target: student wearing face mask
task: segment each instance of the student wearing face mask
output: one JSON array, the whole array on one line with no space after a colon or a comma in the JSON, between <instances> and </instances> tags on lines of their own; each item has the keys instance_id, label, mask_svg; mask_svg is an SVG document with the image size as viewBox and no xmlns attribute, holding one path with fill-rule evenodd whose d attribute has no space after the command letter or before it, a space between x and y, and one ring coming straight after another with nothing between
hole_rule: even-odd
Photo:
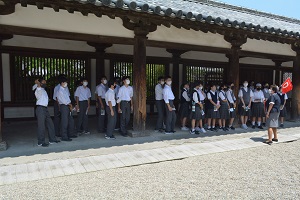
<instances>
[{"instance_id":1,"label":"student wearing face mask","mask_svg":"<svg viewBox=\"0 0 300 200\"><path fill-rule=\"evenodd\" d=\"M268 141L267 139L264 143L271 145L274 140L274 142L278 142L277 130L278 126L278 120L280 112L281 101L280 98L277 93L278 91L277 86L272 86L270 90L270 96L267 102L268 109L266 114L267 122L266 120L266 125L268 129ZM273 136L274 134L274 138Z\"/></svg>"},{"instance_id":2,"label":"student wearing face mask","mask_svg":"<svg viewBox=\"0 0 300 200\"><path fill-rule=\"evenodd\" d=\"M219 111L220 113L220 117L219 121L220 129L224 130L222 131L226 131L230 130L226 127L226 119L227 121L230 117L229 108L230 108L228 100L226 93L228 89L226 84L221 84L220 89L219 95L220 107Z\"/></svg>"},{"instance_id":3,"label":"student wearing face mask","mask_svg":"<svg viewBox=\"0 0 300 200\"><path fill-rule=\"evenodd\" d=\"M120 88L121 86L121 79L120 77L116 77L114 78L116 86L114 90L115 94L115 98L117 101L117 96ZM120 129L120 115L118 112L116 113L117 121L115 129L117 131L121 130Z\"/></svg>"},{"instance_id":4,"label":"student wearing face mask","mask_svg":"<svg viewBox=\"0 0 300 200\"><path fill-rule=\"evenodd\" d=\"M239 112L241 123L242 123L241 128L245 129L249 129L248 128L246 124L248 120L248 119L251 115L251 102L253 97L253 93L251 89L248 88L248 82L246 81L244 81L243 86L240 90L238 96L240 100L238 112Z\"/></svg>"},{"instance_id":5,"label":"student wearing face mask","mask_svg":"<svg viewBox=\"0 0 300 200\"><path fill-rule=\"evenodd\" d=\"M127 137L128 135L127 127L130 121L130 115L133 110L133 100L132 102L133 94L133 88L128 84L130 84L130 80L128 76L122 77L123 85L119 90L117 104L118 102L118 112L121 113L120 127L120 131L122 136Z\"/></svg>"},{"instance_id":6,"label":"student wearing face mask","mask_svg":"<svg viewBox=\"0 0 300 200\"><path fill-rule=\"evenodd\" d=\"M230 118L228 128L232 129L230 130L235 130L234 126L233 128L233 123L236 116L236 98L233 91L235 86L234 87L234 83L230 83L229 85L228 83L228 92L227 90L226 95L228 100L229 106L229 110Z\"/></svg>"},{"instance_id":7,"label":"student wearing face mask","mask_svg":"<svg viewBox=\"0 0 300 200\"><path fill-rule=\"evenodd\" d=\"M261 126L261 121L263 117L265 117L264 103L265 97L262 90L261 89L262 85L259 83L257 83L256 86L256 88L253 93L252 104L251 112L252 114L252 127L254 130L256 121L259 129L263 129L262 124Z\"/></svg>"},{"instance_id":8,"label":"student wearing face mask","mask_svg":"<svg viewBox=\"0 0 300 200\"><path fill-rule=\"evenodd\" d=\"M163 87L165 82L164 81L164 77L160 76L162 77L158 77L158 82L156 86L155 87L155 92L156 106L158 114L158 116L155 131L159 132L157 131L163 132L164 126L163 128L164 118L165 105L163 98Z\"/></svg>"},{"instance_id":9,"label":"student wearing face mask","mask_svg":"<svg viewBox=\"0 0 300 200\"><path fill-rule=\"evenodd\" d=\"M48 105L49 99L46 91L45 90L46 86L46 82L47 81L42 78L35 80L35 84L33 88L34 91L35 89L36 105L36 114L38 125L38 135L37 133L38 139L38 146L46 147L50 144L52 144L60 142L60 141L56 139L55 135L55 131L53 122L48 111ZM48 130L49 143L45 143L45 137L46 127Z\"/></svg>"},{"instance_id":10,"label":"student wearing face mask","mask_svg":"<svg viewBox=\"0 0 300 200\"><path fill-rule=\"evenodd\" d=\"M109 87L108 91L105 93L106 111L108 118L107 130L105 138L108 139L115 139L115 137L113 134L113 132L116 126L117 118L117 112L115 106L116 108L116 101L114 89L116 88L116 84L115 80L110 80L108 83L108 87Z\"/></svg>"},{"instance_id":11,"label":"student wearing face mask","mask_svg":"<svg viewBox=\"0 0 300 200\"><path fill-rule=\"evenodd\" d=\"M86 78L82 78L81 81L82 86L77 87L75 94L77 106L78 117L78 121L77 132L80 134L90 134L90 132L88 128L88 114L90 107L91 90L86 86L88 86L88 82Z\"/></svg>"},{"instance_id":12,"label":"student wearing face mask","mask_svg":"<svg viewBox=\"0 0 300 200\"><path fill-rule=\"evenodd\" d=\"M280 127L283 128L284 128L284 118L286 117L287 113L285 105L286 105L286 102L288 98L287 94L283 94L282 92L282 88L280 86L279 88L279 92L277 93L280 98L281 102L280 111L280 116L279 114L280 120Z\"/></svg>"},{"instance_id":13,"label":"student wearing face mask","mask_svg":"<svg viewBox=\"0 0 300 200\"><path fill-rule=\"evenodd\" d=\"M73 107L71 103L67 80L64 76L60 80L60 87L58 93L57 91L57 96L58 102L60 106L61 118L61 131L62 141L72 141L71 137L72 138L76 138L77 137L74 133L73 115L72 113Z\"/></svg>"},{"instance_id":14,"label":"student wearing face mask","mask_svg":"<svg viewBox=\"0 0 300 200\"><path fill-rule=\"evenodd\" d=\"M215 127L216 121L216 120L220 118L219 107L220 109L220 103L218 99L218 93L216 89L216 85L214 84L211 85L211 89L207 94L207 99L208 99L206 104L207 108L207 116L208 130L211 131L217 131L219 130Z\"/></svg>"},{"instance_id":15,"label":"student wearing face mask","mask_svg":"<svg viewBox=\"0 0 300 200\"><path fill-rule=\"evenodd\" d=\"M191 129L190 134L199 134L200 132L202 133L206 133L205 129L203 127L202 119L206 118L205 117L203 113L203 107L204 101L201 101L201 99L198 91L199 89L202 85L200 81L195 81L194 86L194 88L192 94L192 114ZM195 128L197 122L200 130L196 130Z\"/></svg>"},{"instance_id":16,"label":"student wearing face mask","mask_svg":"<svg viewBox=\"0 0 300 200\"><path fill-rule=\"evenodd\" d=\"M171 88L172 82L172 80L170 76L167 76L165 79L165 84L163 90L163 96L165 104L166 112L166 127L165 134L171 134L175 133L175 131L176 115L175 111L176 111L174 104L174 100L175 98L174 93L173 93Z\"/></svg>"},{"instance_id":17,"label":"student wearing face mask","mask_svg":"<svg viewBox=\"0 0 300 200\"><path fill-rule=\"evenodd\" d=\"M206 133L205 129L202 127L204 127L205 119L205 112L206 114L205 105L206 94L203 90L203 83L204 82L200 81L199 80L200 86L197 91L199 95L200 99L201 104L202 102L203 108L201 110L202 119L201 120L197 121L196 119L196 125L195 130L199 132ZM201 121L202 124L200 124L200 121Z\"/></svg>"},{"instance_id":18,"label":"student wearing face mask","mask_svg":"<svg viewBox=\"0 0 300 200\"><path fill-rule=\"evenodd\" d=\"M266 102L269 98L270 97L269 88L269 84L267 83L264 84L264 89L262 90L264 95L265 100L264 101L264 108L266 114L267 110ZM266 126L266 119L264 116L262 120L263 121L262 125L265 126Z\"/></svg>"},{"instance_id":19,"label":"student wearing face mask","mask_svg":"<svg viewBox=\"0 0 300 200\"><path fill-rule=\"evenodd\" d=\"M104 75L102 78L101 76L101 83L97 88L97 93L98 111L98 133L105 133L106 121L107 121L105 109L105 94L107 91L107 79Z\"/></svg>"},{"instance_id":20,"label":"student wearing face mask","mask_svg":"<svg viewBox=\"0 0 300 200\"><path fill-rule=\"evenodd\" d=\"M179 111L181 122L181 130L184 131L189 131L189 129L190 128L186 127L187 120L190 114L190 105L191 99L189 89L189 83L183 83L181 89L181 97L180 102L181 100Z\"/></svg>"}]
</instances>

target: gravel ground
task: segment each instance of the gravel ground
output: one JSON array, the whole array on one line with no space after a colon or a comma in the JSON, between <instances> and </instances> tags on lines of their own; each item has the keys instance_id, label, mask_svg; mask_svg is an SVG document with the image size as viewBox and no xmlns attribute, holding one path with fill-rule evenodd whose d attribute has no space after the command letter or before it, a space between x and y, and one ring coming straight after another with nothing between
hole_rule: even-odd
<instances>
[{"instance_id":1,"label":"gravel ground","mask_svg":"<svg viewBox=\"0 0 300 200\"><path fill-rule=\"evenodd\" d=\"M300 140L292 143L279 144L235 151L201 156L180 160L126 168L122 168L50 179L20 184L16 184L4 186L0 186L0 199L109 199L300 199Z\"/></svg>"}]
</instances>

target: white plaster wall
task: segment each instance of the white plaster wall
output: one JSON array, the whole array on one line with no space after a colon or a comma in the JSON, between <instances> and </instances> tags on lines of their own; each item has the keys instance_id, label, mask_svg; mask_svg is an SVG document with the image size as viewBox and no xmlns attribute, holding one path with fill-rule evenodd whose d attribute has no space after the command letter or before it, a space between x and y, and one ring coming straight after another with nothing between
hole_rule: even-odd
<instances>
[{"instance_id":1,"label":"white plaster wall","mask_svg":"<svg viewBox=\"0 0 300 200\"><path fill-rule=\"evenodd\" d=\"M190 51L181 55L181 58L187 59L202 60L212 61L221 62L228 62L228 58L224 55L226 54L213 53L203 52L194 51Z\"/></svg>"},{"instance_id":2,"label":"white plaster wall","mask_svg":"<svg viewBox=\"0 0 300 200\"><path fill-rule=\"evenodd\" d=\"M287 67L293 67L293 61L289 61L291 62L286 62L282 63L282 66Z\"/></svg>"},{"instance_id":3,"label":"white plaster wall","mask_svg":"<svg viewBox=\"0 0 300 200\"><path fill-rule=\"evenodd\" d=\"M247 44L246 42L243 46L242 44L242 50L245 50L254 52L258 52L274 54L282 55L295 56L296 56L296 53L292 50L290 45L288 44L284 44L266 41L263 40L247 39Z\"/></svg>"},{"instance_id":4,"label":"white plaster wall","mask_svg":"<svg viewBox=\"0 0 300 200\"><path fill-rule=\"evenodd\" d=\"M122 37L133 38L134 33L123 26L121 18L111 19L105 15L100 18L90 13L88 16L83 16L80 12L76 12L72 14L67 12L66 10L60 10L59 12L55 12L52 8L45 8L42 10L40 10L35 6L28 5L27 7L23 7L22 8L20 4L16 4L16 12L9 15L5 15L1 16L0 20L0 24L12 25L16 26L37 28L42 29L54 30L70 32L85 33L97 35L110 36L118 36Z\"/></svg>"},{"instance_id":5,"label":"white plaster wall","mask_svg":"<svg viewBox=\"0 0 300 200\"><path fill-rule=\"evenodd\" d=\"M206 33L199 31L190 30L182 29L184 28L179 29L173 26L169 28L168 28L164 26L158 26L157 31L153 32L148 35L148 39L151 40L167 42L171 42L184 44L201 45L207 46L218 47L230 48L231 45L227 42L225 41L223 36L219 34L207 33Z\"/></svg>"},{"instance_id":6,"label":"white plaster wall","mask_svg":"<svg viewBox=\"0 0 300 200\"><path fill-rule=\"evenodd\" d=\"M3 87L3 101L11 101L11 93L10 76L10 67L9 54L2 54L2 60L3 78L3 83L4 83L2 87Z\"/></svg>"},{"instance_id":7,"label":"white plaster wall","mask_svg":"<svg viewBox=\"0 0 300 200\"><path fill-rule=\"evenodd\" d=\"M5 40L1 43L6 46L13 46L26 47L37 48L48 49L61 50L82 51L94 52L95 48L91 46L88 45L87 42L81 41L77 41L58 39L44 38L27 36L15 35L12 39L6 40Z\"/></svg>"},{"instance_id":8,"label":"white plaster wall","mask_svg":"<svg viewBox=\"0 0 300 200\"><path fill-rule=\"evenodd\" d=\"M247 64L260 65L264 65L275 66L275 64L272 60L268 59L254 58L248 57L244 57L246 58L241 58L240 61L240 63Z\"/></svg>"}]
</instances>

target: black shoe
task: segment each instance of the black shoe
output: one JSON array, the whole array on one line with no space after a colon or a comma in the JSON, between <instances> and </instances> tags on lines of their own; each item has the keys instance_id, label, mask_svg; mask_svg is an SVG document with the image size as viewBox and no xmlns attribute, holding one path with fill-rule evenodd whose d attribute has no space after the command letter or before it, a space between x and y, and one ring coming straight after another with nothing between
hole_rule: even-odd
<instances>
[{"instance_id":1,"label":"black shoe","mask_svg":"<svg viewBox=\"0 0 300 200\"><path fill-rule=\"evenodd\" d=\"M284 124L280 124L280 127L283 128L284 128Z\"/></svg>"},{"instance_id":2,"label":"black shoe","mask_svg":"<svg viewBox=\"0 0 300 200\"><path fill-rule=\"evenodd\" d=\"M72 141L72 139L68 138L64 139L61 140L63 141Z\"/></svg>"},{"instance_id":3,"label":"black shoe","mask_svg":"<svg viewBox=\"0 0 300 200\"><path fill-rule=\"evenodd\" d=\"M215 131L218 132L218 128L216 127L212 129Z\"/></svg>"},{"instance_id":4,"label":"black shoe","mask_svg":"<svg viewBox=\"0 0 300 200\"><path fill-rule=\"evenodd\" d=\"M274 139L273 137L272 141L277 142L278 142L278 139Z\"/></svg>"},{"instance_id":5,"label":"black shoe","mask_svg":"<svg viewBox=\"0 0 300 200\"><path fill-rule=\"evenodd\" d=\"M126 132L125 134L123 133L120 134L124 137L128 137L128 134Z\"/></svg>"},{"instance_id":6,"label":"black shoe","mask_svg":"<svg viewBox=\"0 0 300 200\"><path fill-rule=\"evenodd\" d=\"M69 138L77 138L79 136L74 135L73 136L69 136Z\"/></svg>"},{"instance_id":7,"label":"black shoe","mask_svg":"<svg viewBox=\"0 0 300 200\"><path fill-rule=\"evenodd\" d=\"M252 125L252 129L255 129L255 125Z\"/></svg>"},{"instance_id":8,"label":"black shoe","mask_svg":"<svg viewBox=\"0 0 300 200\"><path fill-rule=\"evenodd\" d=\"M263 127L262 126L258 126L258 129L263 129Z\"/></svg>"},{"instance_id":9,"label":"black shoe","mask_svg":"<svg viewBox=\"0 0 300 200\"><path fill-rule=\"evenodd\" d=\"M235 130L235 129L232 125L230 128L231 130Z\"/></svg>"},{"instance_id":10,"label":"black shoe","mask_svg":"<svg viewBox=\"0 0 300 200\"><path fill-rule=\"evenodd\" d=\"M263 142L266 144L270 145L274 142L270 141L267 141L269 140Z\"/></svg>"},{"instance_id":11,"label":"black shoe","mask_svg":"<svg viewBox=\"0 0 300 200\"><path fill-rule=\"evenodd\" d=\"M266 127L266 123L262 123L263 126Z\"/></svg>"},{"instance_id":12,"label":"black shoe","mask_svg":"<svg viewBox=\"0 0 300 200\"><path fill-rule=\"evenodd\" d=\"M61 142L60 140L55 140L57 141L53 141L49 142L49 144L53 144Z\"/></svg>"},{"instance_id":13,"label":"black shoe","mask_svg":"<svg viewBox=\"0 0 300 200\"><path fill-rule=\"evenodd\" d=\"M114 135L110 136L106 136L105 139L116 139Z\"/></svg>"},{"instance_id":14,"label":"black shoe","mask_svg":"<svg viewBox=\"0 0 300 200\"><path fill-rule=\"evenodd\" d=\"M226 132L226 128L225 127L221 128L220 126L220 131L221 129L225 132Z\"/></svg>"},{"instance_id":15,"label":"black shoe","mask_svg":"<svg viewBox=\"0 0 300 200\"><path fill-rule=\"evenodd\" d=\"M226 131L229 131L229 128L227 127L225 127Z\"/></svg>"},{"instance_id":16,"label":"black shoe","mask_svg":"<svg viewBox=\"0 0 300 200\"><path fill-rule=\"evenodd\" d=\"M171 131L171 133L175 133L177 131Z\"/></svg>"},{"instance_id":17,"label":"black shoe","mask_svg":"<svg viewBox=\"0 0 300 200\"><path fill-rule=\"evenodd\" d=\"M39 144L36 146L47 147L50 145L46 143L41 143L43 144Z\"/></svg>"}]
</instances>

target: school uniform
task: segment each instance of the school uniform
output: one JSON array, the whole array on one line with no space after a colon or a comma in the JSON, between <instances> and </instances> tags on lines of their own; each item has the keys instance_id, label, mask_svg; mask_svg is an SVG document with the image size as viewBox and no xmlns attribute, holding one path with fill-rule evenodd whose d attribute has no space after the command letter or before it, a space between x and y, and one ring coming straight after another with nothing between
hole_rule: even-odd
<instances>
[{"instance_id":1,"label":"school uniform","mask_svg":"<svg viewBox=\"0 0 300 200\"><path fill-rule=\"evenodd\" d=\"M59 83L54 89L53 95L54 105L54 123L55 131L55 135L59 137L61 136L60 131L60 124L61 118L60 113L59 104L57 100L57 93L61 87ZM70 97L70 93L68 88L67 89Z\"/></svg>"},{"instance_id":2,"label":"school uniform","mask_svg":"<svg viewBox=\"0 0 300 200\"><path fill-rule=\"evenodd\" d=\"M49 143L57 141L55 135L55 130L53 122L48 111L48 104L49 100L48 95L44 88L38 87L37 87L35 92L35 96L37 100L36 103L36 114L38 125L38 135L37 133L38 141L38 145L45 144L45 136L46 126L48 130Z\"/></svg>"},{"instance_id":3,"label":"school uniform","mask_svg":"<svg viewBox=\"0 0 300 200\"><path fill-rule=\"evenodd\" d=\"M120 107L122 112L121 114L120 125L120 130L122 135L126 136L127 134L127 127L130 121L131 107L131 100L133 96L133 89L131 86L127 86L127 88L124 84L122 87L120 87L118 95L118 103L120 103Z\"/></svg>"},{"instance_id":4,"label":"school uniform","mask_svg":"<svg viewBox=\"0 0 300 200\"><path fill-rule=\"evenodd\" d=\"M253 96L253 94L252 90L247 87L242 87L239 92L238 97L243 99L246 107L248 106L250 102L250 98L254 97ZM241 116L246 116L250 117L251 115L251 109L247 109L249 110L247 112L245 108L243 108L243 104L241 100L240 101L240 102L238 106L238 114Z\"/></svg>"},{"instance_id":5,"label":"school uniform","mask_svg":"<svg viewBox=\"0 0 300 200\"><path fill-rule=\"evenodd\" d=\"M105 108L106 103L105 102L105 94L107 91L107 89L105 85L101 83L101 84L98 85L96 93L97 93L98 99L97 97L98 105L98 132L100 133L104 133L105 131L107 119L106 117ZM100 102L101 101L104 107L103 110L102 110ZM99 98L100 96L100 100Z\"/></svg>"},{"instance_id":6,"label":"school uniform","mask_svg":"<svg viewBox=\"0 0 300 200\"><path fill-rule=\"evenodd\" d=\"M70 95L68 88L65 88L61 86L60 87L57 93L57 99L60 107L61 119L61 124L60 128L61 130L61 134L62 140L67 140L71 137L76 137L74 131L74 121L72 112L70 109L69 105L71 102L69 94Z\"/></svg>"},{"instance_id":7,"label":"school uniform","mask_svg":"<svg viewBox=\"0 0 300 200\"><path fill-rule=\"evenodd\" d=\"M273 104L273 106L270 112L269 117L266 121L266 126L269 128L277 128L278 126L278 120L280 113L280 109L281 101L279 96L276 93L272 95L271 94L267 102L267 107L269 107L269 104Z\"/></svg>"},{"instance_id":8,"label":"school uniform","mask_svg":"<svg viewBox=\"0 0 300 200\"><path fill-rule=\"evenodd\" d=\"M226 120L230 118L229 108L228 104L227 100L228 102L227 96L225 92L226 91L221 90L219 93L220 109L219 108L220 115L220 119L226 119ZM224 101L225 100L227 101Z\"/></svg>"},{"instance_id":9,"label":"school uniform","mask_svg":"<svg viewBox=\"0 0 300 200\"><path fill-rule=\"evenodd\" d=\"M259 117L265 117L264 101L265 97L262 91L260 90L255 90L253 93L252 103L251 110L251 116L254 117L258 118ZM257 102L258 101L260 102Z\"/></svg>"},{"instance_id":10,"label":"school uniform","mask_svg":"<svg viewBox=\"0 0 300 200\"><path fill-rule=\"evenodd\" d=\"M233 91L231 89L227 89L229 90L226 92L227 99L229 104L230 109L231 109L229 113L230 114L230 118L235 118L236 116L236 111L234 107L234 103L236 102L236 96L235 98Z\"/></svg>"},{"instance_id":11,"label":"school uniform","mask_svg":"<svg viewBox=\"0 0 300 200\"><path fill-rule=\"evenodd\" d=\"M155 86L155 92L156 106L158 114L157 122L156 125L155 130L161 130L165 127L163 127L164 117L165 104L163 98L163 88L161 84L160 83Z\"/></svg>"},{"instance_id":12,"label":"school uniform","mask_svg":"<svg viewBox=\"0 0 300 200\"><path fill-rule=\"evenodd\" d=\"M110 87L106 93L105 92L106 111L108 120L107 127L106 135L109 137L111 137L113 136L113 132L116 126L117 118L116 102L115 93ZM109 105L109 101L111 102L113 111L114 112L114 116L111 115L111 111Z\"/></svg>"},{"instance_id":13,"label":"school uniform","mask_svg":"<svg viewBox=\"0 0 300 200\"><path fill-rule=\"evenodd\" d=\"M171 133L174 132L176 121L176 114L175 110L176 110L174 105L174 101L175 97L170 86L166 84L163 89L163 96L165 104L166 112L166 128L165 132L167 133ZM172 111L170 111L167 105L168 103L172 109Z\"/></svg>"},{"instance_id":14,"label":"school uniform","mask_svg":"<svg viewBox=\"0 0 300 200\"><path fill-rule=\"evenodd\" d=\"M81 133L83 132L87 133L89 132L88 127L88 102L91 97L91 92L89 88L88 87L80 86L76 89L75 93L75 97L78 98L79 109L78 118L77 132Z\"/></svg>"},{"instance_id":15,"label":"school uniform","mask_svg":"<svg viewBox=\"0 0 300 200\"><path fill-rule=\"evenodd\" d=\"M201 98L199 92L196 88L193 89L192 98L192 105L196 106L195 107L195 111L192 110L192 116L191 114L192 119L198 121L202 119L205 119L205 115L202 115L201 109L199 103L198 105L199 101L202 105L204 101L205 100L201 100Z\"/></svg>"},{"instance_id":16,"label":"school uniform","mask_svg":"<svg viewBox=\"0 0 300 200\"><path fill-rule=\"evenodd\" d=\"M284 104L284 101L288 99L288 98L287 94L283 94L279 92L277 93L280 98L281 102L280 110L280 114L279 117L286 117L287 114L286 107Z\"/></svg>"},{"instance_id":17,"label":"school uniform","mask_svg":"<svg viewBox=\"0 0 300 200\"><path fill-rule=\"evenodd\" d=\"M216 105L218 101L218 95L217 91L213 92L211 89L207 94L207 100L208 98L207 104L206 102L207 112L207 118L217 119L221 117L220 116L219 109L217 110L214 109L214 106L209 100L212 100Z\"/></svg>"},{"instance_id":18,"label":"school uniform","mask_svg":"<svg viewBox=\"0 0 300 200\"><path fill-rule=\"evenodd\" d=\"M117 121L115 129L120 129L120 115L117 111L116 115L117 117ZM115 98L117 102L117 97L120 87L121 86L117 84L114 90L115 94Z\"/></svg>"},{"instance_id":19,"label":"school uniform","mask_svg":"<svg viewBox=\"0 0 300 200\"><path fill-rule=\"evenodd\" d=\"M264 102L264 106L265 112L267 112L267 108L268 109L266 105L266 101L268 100L270 96L269 89L267 88L265 88L261 91L263 91L264 97L265 98Z\"/></svg>"},{"instance_id":20,"label":"school uniform","mask_svg":"<svg viewBox=\"0 0 300 200\"><path fill-rule=\"evenodd\" d=\"M181 97L180 101L181 101L180 105L180 109L179 110L180 116L181 118L185 118L189 117L190 113L190 102L191 100L189 91L186 89L182 89L181 93Z\"/></svg>"}]
</instances>

